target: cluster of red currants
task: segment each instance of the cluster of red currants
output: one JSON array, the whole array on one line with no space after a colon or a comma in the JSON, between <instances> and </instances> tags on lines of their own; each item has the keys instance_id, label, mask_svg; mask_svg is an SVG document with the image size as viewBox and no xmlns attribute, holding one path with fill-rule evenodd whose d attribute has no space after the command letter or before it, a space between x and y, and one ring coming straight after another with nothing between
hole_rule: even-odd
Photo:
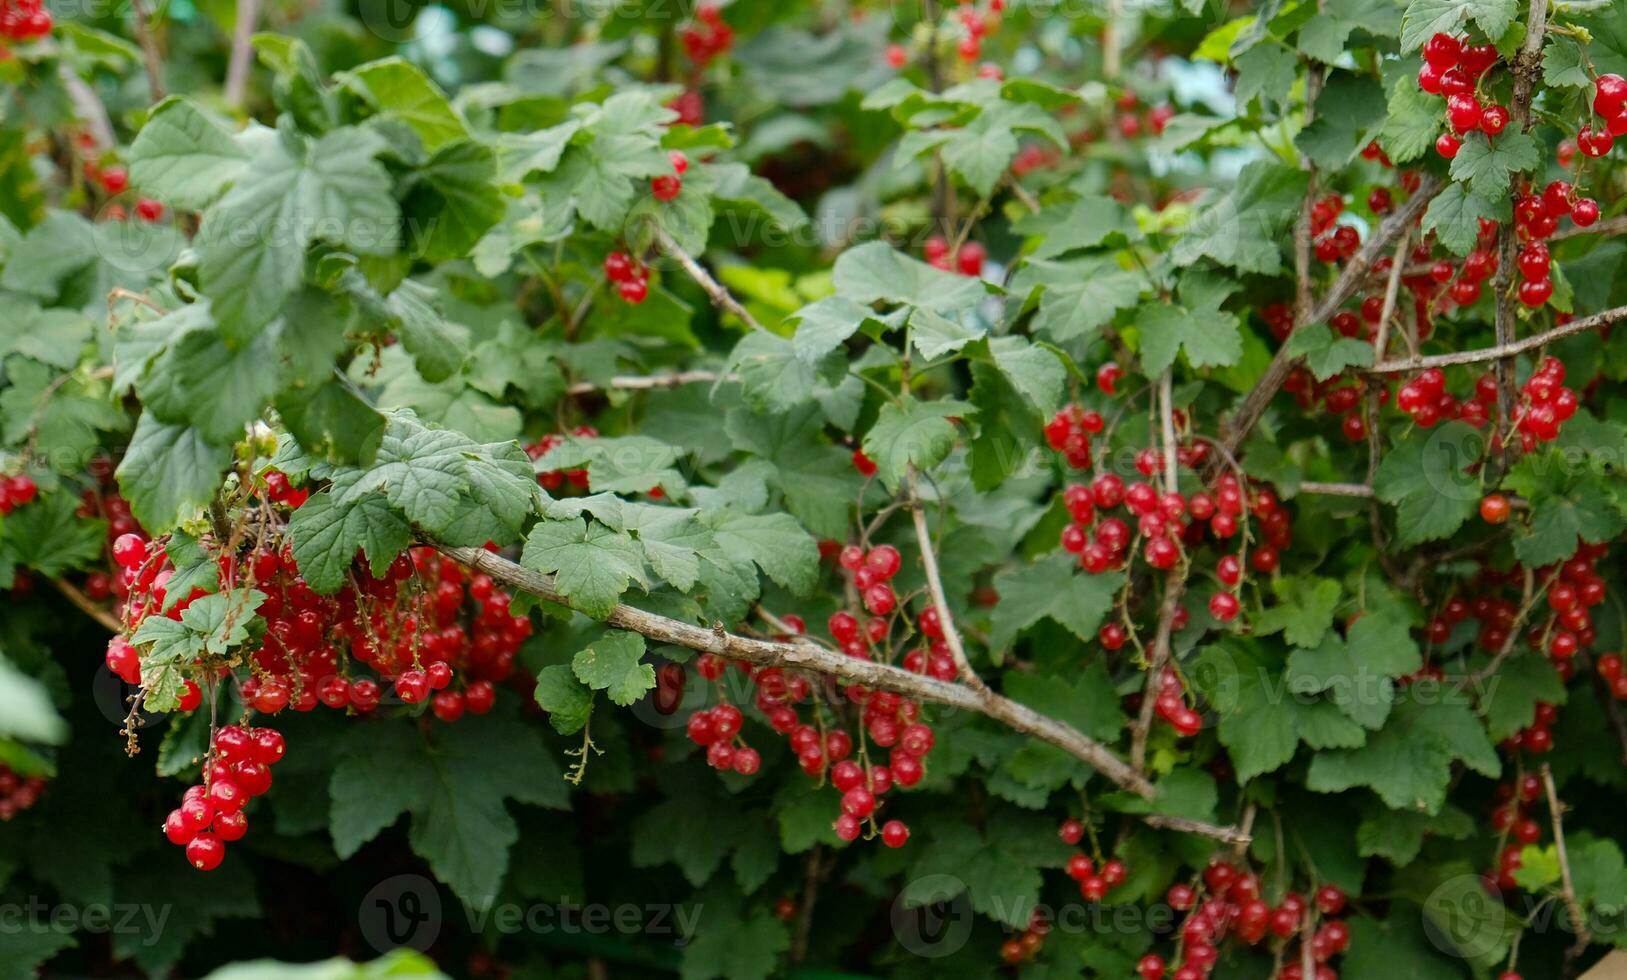
<instances>
[{"instance_id":1,"label":"cluster of red currants","mask_svg":"<svg viewBox=\"0 0 1627 980\"><path fill-rule=\"evenodd\" d=\"M980 57L984 38L998 31L1000 24L1000 15L1004 8L1004 0L988 0L986 12L978 10L974 4L969 2L961 4L954 12L962 27L962 34L957 47L958 56L965 62L975 61Z\"/></svg>"},{"instance_id":2,"label":"cluster of red currants","mask_svg":"<svg viewBox=\"0 0 1627 980\"><path fill-rule=\"evenodd\" d=\"M1577 392L1564 385L1566 373L1563 363L1553 356L1547 356L1520 388L1521 401L1516 409L1515 422L1523 450L1528 452L1536 448L1539 443L1556 440L1564 423L1574 416L1578 408L1579 398Z\"/></svg>"},{"instance_id":3,"label":"cluster of red currants","mask_svg":"<svg viewBox=\"0 0 1627 980\"><path fill-rule=\"evenodd\" d=\"M838 565L851 575L855 586L859 591L864 608L884 624L897 605L897 597L890 583L901 567L901 555L893 545L883 544L866 551L857 545L847 545L838 553ZM832 616L831 629L834 637L839 629L835 617L851 615L838 612ZM853 620L851 626L844 622L843 629L857 630L857 621Z\"/></svg>"},{"instance_id":4,"label":"cluster of red currants","mask_svg":"<svg viewBox=\"0 0 1627 980\"><path fill-rule=\"evenodd\" d=\"M689 160L682 151L674 150L668 152L668 158L675 173L668 175L662 175L651 178L651 193L658 201L671 201L679 195L682 189L682 176L689 168Z\"/></svg>"},{"instance_id":5,"label":"cluster of red currants","mask_svg":"<svg viewBox=\"0 0 1627 980\"><path fill-rule=\"evenodd\" d=\"M607 255L603 264L604 272L608 281L615 283L619 294L624 301L635 305L643 302L648 294L649 269L625 252L615 251Z\"/></svg>"},{"instance_id":6,"label":"cluster of red currants","mask_svg":"<svg viewBox=\"0 0 1627 980\"><path fill-rule=\"evenodd\" d=\"M942 235L932 235L923 242L923 255L927 262L936 268L947 271L957 271L961 274L972 277L981 277L987 254L985 247L977 241L968 241L962 244L958 251L952 251L951 245Z\"/></svg>"},{"instance_id":7,"label":"cluster of red currants","mask_svg":"<svg viewBox=\"0 0 1627 980\"><path fill-rule=\"evenodd\" d=\"M1451 131L1440 134L1435 144L1438 154L1447 159L1455 157L1461 148L1463 135L1476 129L1492 137L1503 131L1510 121L1509 109L1499 104L1482 105L1475 95L1477 80L1499 60L1495 47L1489 44L1473 45L1447 33L1435 33L1423 46L1424 63L1418 74L1418 85L1424 92L1446 96L1446 119Z\"/></svg>"},{"instance_id":8,"label":"cluster of red currants","mask_svg":"<svg viewBox=\"0 0 1627 980\"><path fill-rule=\"evenodd\" d=\"M1347 260L1355 254L1360 245L1360 237L1356 227L1336 223L1345 206L1342 197L1337 193L1330 193L1312 205L1310 217L1310 230L1315 241L1314 252L1318 260L1325 263Z\"/></svg>"},{"instance_id":9,"label":"cluster of red currants","mask_svg":"<svg viewBox=\"0 0 1627 980\"><path fill-rule=\"evenodd\" d=\"M1063 456L1073 469L1086 469L1092 465L1091 436L1101 434L1105 424L1101 413L1072 404L1058 411L1043 429L1049 447Z\"/></svg>"},{"instance_id":10,"label":"cluster of red currants","mask_svg":"<svg viewBox=\"0 0 1627 980\"><path fill-rule=\"evenodd\" d=\"M231 725L216 730L203 772L203 783L187 789L181 805L167 816L163 829L171 843L185 848L187 860L196 869L206 871L217 869L224 860L227 843L242 839L249 827L243 809L249 800L267 793L272 783L271 767L283 758L285 751L284 737L274 729Z\"/></svg>"},{"instance_id":11,"label":"cluster of red currants","mask_svg":"<svg viewBox=\"0 0 1627 980\"><path fill-rule=\"evenodd\" d=\"M28 505L36 499L38 488L34 479L26 474L18 474L8 477L0 477L0 515L10 514L16 508Z\"/></svg>"},{"instance_id":12,"label":"cluster of red currants","mask_svg":"<svg viewBox=\"0 0 1627 980\"><path fill-rule=\"evenodd\" d=\"M1022 933L1010 937L1003 942L1000 948L1000 957L1003 962L1013 966L1035 959L1044 946L1044 938L1050 931L1051 925L1042 908L1035 908L1031 914L1027 928Z\"/></svg>"},{"instance_id":13,"label":"cluster of red currants","mask_svg":"<svg viewBox=\"0 0 1627 980\"><path fill-rule=\"evenodd\" d=\"M1123 883L1127 877L1127 867L1123 861L1115 858L1102 861L1099 869L1088 855L1081 851L1076 851L1067 859L1066 870L1068 876L1078 882L1081 897L1090 902L1101 902L1109 890ZM1063 821L1058 833L1063 842L1071 846L1077 846L1082 840L1085 830L1083 823L1075 818Z\"/></svg>"},{"instance_id":14,"label":"cluster of red currants","mask_svg":"<svg viewBox=\"0 0 1627 980\"><path fill-rule=\"evenodd\" d=\"M0 38L17 42L29 42L49 35L53 26L52 14L44 7L42 0L0 0Z\"/></svg>"},{"instance_id":15,"label":"cluster of red currants","mask_svg":"<svg viewBox=\"0 0 1627 980\"><path fill-rule=\"evenodd\" d=\"M273 503L285 506L290 509L298 509L309 497L310 493L308 489L293 486L285 473L272 470L264 474L265 493L268 500Z\"/></svg>"},{"instance_id":16,"label":"cluster of red currants","mask_svg":"<svg viewBox=\"0 0 1627 980\"><path fill-rule=\"evenodd\" d=\"M22 812L29 809L36 804L45 791L47 780L41 776L23 777L4 763L0 763L0 822L9 821Z\"/></svg>"},{"instance_id":17,"label":"cluster of red currants","mask_svg":"<svg viewBox=\"0 0 1627 980\"><path fill-rule=\"evenodd\" d=\"M1175 108L1165 103L1149 108L1144 116L1136 115L1141 103L1135 92L1126 90L1114 101L1118 111L1114 119L1114 125L1119 135L1127 139L1134 139L1148 132L1155 136L1162 135L1168 123L1176 114Z\"/></svg>"},{"instance_id":18,"label":"cluster of red currants","mask_svg":"<svg viewBox=\"0 0 1627 980\"><path fill-rule=\"evenodd\" d=\"M850 683L844 691L853 703L862 706L859 732L877 747L891 750L887 765L873 763L868 752L861 752L858 761L852 758L855 738L842 728L828 728L817 714L818 726L803 721L796 706L809 700L813 687L805 674L776 667L756 668L735 661L734 666L755 684L754 704L776 732L786 737L804 773L815 780L827 778L842 795L834 828L840 840L853 841L868 827L890 847L901 847L909 837L908 826L896 818L877 825L875 815L884 795L895 786L907 788L918 784L925 774L924 759L936 741L932 728L919 720L919 704L889 692L872 690ZM706 747L708 764L747 775L757 772L761 758L739 735L744 716L737 706L724 702L691 714L686 729L689 739ZM697 672L706 680L720 682L730 662L712 653L697 658ZM799 617L787 615L783 622L800 635L806 627Z\"/></svg>"},{"instance_id":19,"label":"cluster of red currants","mask_svg":"<svg viewBox=\"0 0 1627 980\"><path fill-rule=\"evenodd\" d=\"M586 469L573 469L540 472L536 476L540 486L551 493L559 490L567 484L576 490L586 490L589 486L589 477ZM525 451L532 460L540 459L550 451L564 443L564 435L551 433L523 446ZM597 438L599 434L595 426L581 425L572 429L571 435L577 438Z\"/></svg>"},{"instance_id":20,"label":"cluster of red currants","mask_svg":"<svg viewBox=\"0 0 1627 980\"><path fill-rule=\"evenodd\" d=\"M1503 782L1498 785L1495 792L1497 804L1492 813L1490 826L1499 834L1507 834L1521 845L1534 844L1542 840L1543 824L1529 815L1528 807L1545 796L1543 780L1535 773L1524 773L1514 782ZM1549 713L1554 710L1552 705L1545 705Z\"/></svg>"},{"instance_id":21,"label":"cluster of red currants","mask_svg":"<svg viewBox=\"0 0 1627 980\"><path fill-rule=\"evenodd\" d=\"M680 31L680 40L688 57L699 66L705 66L718 57L727 53L732 46L734 37L733 30L722 18L720 9L716 4L702 4L696 8L694 21Z\"/></svg>"},{"instance_id":22,"label":"cluster of red currants","mask_svg":"<svg viewBox=\"0 0 1627 980\"><path fill-rule=\"evenodd\" d=\"M1166 898L1173 910L1191 913L1180 923L1181 955L1171 980L1201 980L1210 974L1218 958L1218 945L1230 936L1251 947L1271 936L1282 943L1278 962L1286 961L1276 975L1277 980L1335 980L1337 974L1327 963L1348 949L1350 934L1347 924L1336 917L1345 909L1346 895L1336 885L1321 885L1311 899L1322 920L1315 928L1305 898L1289 891L1274 908L1262 898L1259 876L1218 857L1210 861L1194 884L1178 883L1170 888ZM1163 980L1169 965L1163 956L1150 952L1139 961L1137 971L1142 980ZM1287 948L1296 934L1306 944L1316 965L1314 978L1303 975L1301 950Z\"/></svg>"},{"instance_id":23,"label":"cluster of red currants","mask_svg":"<svg viewBox=\"0 0 1627 980\"><path fill-rule=\"evenodd\" d=\"M1576 146L1585 156L1602 157L1613 148L1616 137L1627 135L1627 80L1616 74L1600 74L1595 80L1595 94L1592 103L1593 112L1604 120L1602 124L1590 122L1582 127L1576 138Z\"/></svg>"}]
</instances>

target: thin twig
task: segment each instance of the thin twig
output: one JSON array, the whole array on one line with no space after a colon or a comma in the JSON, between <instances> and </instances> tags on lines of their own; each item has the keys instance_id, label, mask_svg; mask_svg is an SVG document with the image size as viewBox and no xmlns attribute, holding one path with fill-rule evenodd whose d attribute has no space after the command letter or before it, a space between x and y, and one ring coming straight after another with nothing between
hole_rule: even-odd
<instances>
[{"instance_id":1,"label":"thin twig","mask_svg":"<svg viewBox=\"0 0 1627 980\"><path fill-rule=\"evenodd\" d=\"M233 109L242 109L253 57L252 40L260 14L260 0L236 0L236 20L223 93L224 102Z\"/></svg>"},{"instance_id":2,"label":"thin twig","mask_svg":"<svg viewBox=\"0 0 1627 980\"><path fill-rule=\"evenodd\" d=\"M1175 493L1179 492L1177 450L1173 418L1172 389L1172 369L1167 369L1160 378L1158 392L1161 409L1162 459L1166 492Z\"/></svg>"},{"instance_id":3,"label":"thin twig","mask_svg":"<svg viewBox=\"0 0 1627 980\"><path fill-rule=\"evenodd\" d=\"M966 685L972 689L987 692L987 687L971 666L947 600L919 492L919 483L913 464L906 468L906 481L913 524L930 596L937 611L943 638Z\"/></svg>"},{"instance_id":4,"label":"thin twig","mask_svg":"<svg viewBox=\"0 0 1627 980\"><path fill-rule=\"evenodd\" d=\"M1548 801L1557 859L1560 868L1562 894L1576 937L1568 956L1573 958L1585 949L1591 942L1591 934L1586 917L1577 899L1564 834L1562 818L1563 807L1558 798L1555 783L1548 762L1543 762L1539 768Z\"/></svg>"},{"instance_id":5,"label":"thin twig","mask_svg":"<svg viewBox=\"0 0 1627 980\"><path fill-rule=\"evenodd\" d=\"M1178 566L1166 575L1164 597L1161 607L1139 713L1132 730L1132 740L1130 758L1132 768L1139 773L1145 769L1146 745L1151 729L1156 701L1162 682L1163 671L1170 659L1174 619L1180 607L1180 600L1184 592L1185 578L1183 570Z\"/></svg>"},{"instance_id":6,"label":"thin twig","mask_svg":"<svg viewBox=\"0 0 1627 980\"><path fill-rule=\"evenodd\" d=\"M1237 845L1248 845L1253 839L1248 829L1240 827L1223 827L1205 822L1179 817L1154 814L1143 816L1143 821L1150 826L1187 833L1196 833L1226 843Z\"/></svg>"},{"instance_id":7,"label":"thin twig","mask_svg":"<svg viewBox=\"0 0 1627 980\"><path fill-rule=\"evenodd\" d=\"M66 60L58 64L58 75L74 107L75 114L93 139L99 151L115 147L117 140L106 107L95 90L70 68Z\"/></svg>"},{"instance_id":8,"label":"thin twig","mask_svg":"<svg viewBox=\"0 0 1627 980\"><path fill-rule=\"evenodd\" d=\"M1607 310L1560 325L1538 334L1505 344L1501 344L1488 348L1415 357L1377 363L1364 372L1370 374L1408 373L1431 367L1442 367L1512 358L1525 352L1538 349L1566 337L1609 326L1627 318L1627 305Z\"/></svg>"},{"instance_id":9,"label":"thin twig","mask_svg":"<svg viewBox=\"0 0 1627 980\"><path fill-rule=\"evenodd\" d=\"M1299 484L1299 493L1308 494L1362 498L1370 498L1374 496L1374 492L1370 484L1334 482L1304 481Z\"/></svg>"},{"instance_id":10,"label":"thin twig","mask_svg":"<svg viewBox=\"0 0 1627 980\"><path fill-rule=\"evenodd\" d=\"M121 626L118 619L109 611L99 606L82 591L70 583L60 578L51 578L51 582L56 589L76 607L113 633L121 633Z\"/></svg>"},{"instance_id":11,"label":"thin twig","mask_svg":"<svg viewBox=\"0 0 1627 980\"><path fill-rule=\"evenodd\" d=\"M746 308L737 301L728 290L700 265L698 261L680 246L665 229L655 226L655 238L661 250L676 260L708 296L712 303L720 309L734 315L754 330L765 329Z\"/></svg>"},{"instance_id":12,"label":"thin twig","mask_svg":"<svg viewBox=\"0 0 1627 980\"><path fill-rule=\"evenodd\" d=\"M801 639L784 642L756 640L729 633L719 624L709 629L619 604L605 618L606 624L664 642L761 666L787 667L842 677L872 689L890 691L920 701L946 705L990 717L1016 731L1053 744L1096 769L1111 782L1146 798L1154 797L1151 783L1105 746L1068 725L988 690L936 680L901 668L842 655ZM506 586L523 590L555 603L568 604L550 576L535 572L481 548L436 546L455 561L485 573Z\"/></svg>"},{"instance_id":13,"label":"thin twig","mask_svg":"<svg viewBox=\"0 0 1627 980\"><path fill-rule=\"evenodd\" d=\"M705 370L696 370L644 376L634 375L612 377L607 383L579 382L567 386L566 393L572 395L582 395L604 390L647 390L673 388L691 384L738 380L735 375Z\"/></svg>"},{"instance_id":14,"label":"thin twig","mask_svg":"<svg viewBox=\"0 0 1627 980\"><path fill-rule=\"evenodd\" d=\"M1608 237L1627 231L1627 214L1622 214L1596 223L1586 227L1575 225L1556 231L1553 235L1549 236L1548 241L1553 242L1581 236L1595 234Z\"/></svg>"},{"instance_id":15,"label":"thin twig","mask_svg":"<svg viewBox=\"0 0 1627 980\"><path fill-rule=\"evenodd\" d=\"M165 92L162 77L162 58L151 29L151 12L145 0L131 0L133 31L143 55L143 61L151 101L155 103L164 98Z\"/></svg>"}]
</instances>

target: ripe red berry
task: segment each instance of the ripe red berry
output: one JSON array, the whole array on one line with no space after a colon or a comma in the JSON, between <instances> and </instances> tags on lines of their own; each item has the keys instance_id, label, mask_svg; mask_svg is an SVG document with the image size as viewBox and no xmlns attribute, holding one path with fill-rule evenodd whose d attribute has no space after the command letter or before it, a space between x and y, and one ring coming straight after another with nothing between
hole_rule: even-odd
<instances>
[{"instance_id":1,"label":"ripe red berry","mask_svg":"<svg viewBox=\"0 0 1627 980\"><path fill-rule=\"evenodd\" d=\"M225 846L219 837L210 833L199 833L186 844L186 856L189 863L198 870L210 871L219 867L225 857Z\"/></svg>"},{"instance_id":2,"label":"ripe red berry","mask_svg":"<svg viewBox=\"0 0 1627 980\"><path fill-rule=\"evenodd\" d=\"M1228 592L1218 592L1211 596L1208 606L1211 615L1218 621L1222 623L1230 623L1236 618L1240 610L1240 604L1236 596Z\"/></svg>"},{"instance_id":3,"label":"ripe red berry","mask_svg":"<svg viewBox=\"0 0 1627 980\"><path fill-rule=\"evenodd\" d=\"M143 197L138 200L135 207L135 212L140 219L149 222L158 222L162 216L164 209L160 202L152 198Z\"/></svg>"},{"instance_id":4,"label":"ripe red berry","mask_svg":"<svg viewBox=\"0 0 1627 980\"><path fill-rule=\"evenodd\" d=\"M411 704L421 703L429 695L430 689L429 681L423 670L413 669L402 672L396 678L394 684L395 693L404 703Z\"/></svg>"},{"instance_id":5,"label":"ripe red berry","mask_svg":"<svg viewBox=\"0 0 1627 980\"><path fill-rule=\"evenodd\" d=\"M112 544L112 557L117 564L126 569L134 569L142 565L147 557L147 541L141 535L134 533L127 533L119 536Z\"/></svg>"},{"instance_id":6,"label":"ripe red berry","mask_svg":"<svg viewBox=\"0 0 1627 980\"><path fill-rule=\"evenodd\" d=\"M886 822L882 828L882 838L885 845L891 848L898 848L903 846L908 840L910 833L908 826L902 821L894 819Z\"/></svg>"},{"instance_id":7,"label":"ripe red berry","mask_svg":"<svg viewBox=\"0 0 1627 980\"><path fill-rule=\"evenodd\" d=\"M1483 520L1490 524L1497 525L1505 523L1510 515L1510 504L1506 497L1500 494L1489 494L1483 498L1480 504L1480 514Z\"/></svg>"},{"instance_id":8,"label":"ripe red berry","mask_svg":"<svg viewBox=\"0 0 1627 980\"><path fill-rule=\"evenodd\" d=\"M982 244L975 241L967 241L961 248L956 257L956 265L961 274L973 277L980 277L986 257L986 250Z\"/></svg>"},{"instance_id":9,"label":"ripe red berry","mask_svg":"<svg viewBox=\"0 0 1627 980\"><path fill-rule=\"evenodd\" d=\"M116 195L125 191L128 187L128 172L123 166L111 166L101 169L99 176L99 181L103 189L107 194Z\"/></svg>"},{"instance_id":10,"label":"ripe red berry","mask_svg":"<svg viewBox=\"0 0 1627 980\"><path fill-rule=\"evenodd\" d=\"M1481 130L1491 135L1495 135L1501 132L1507 127L1509 120L1509 111L1503 106L1494 104L1484 108L1481 112L1478 124Z\"/></svg>"},{"instance_id":11,"label":"ripe red berry","mask_svg":"<svg viewBox=\"0 0 1627 980\"><path fill-rule=\"evenodd\" d=\"M651 192L656 199L662 201L670 201L678 196L682 188L682 179L675 175L663 175L651 178Z\"/></svg>"},{"instance_id":12,"label":"ripe red berry","mask_svg":"<svg viewBox=\"0 0 1627 980\"><path fill-rule=\"evenodd\" d=\"M891 44L886 50L885 55L888 65L896 70L901 69L906 65L908 59L905 51L903 47L897 44Z\"/></svg>"},{"instance_id":13,"label":"ripe red berry","mask_svg":"<svg viewBox=\"0 0 1627 980\"><path fill-rule=\"evenodd\" d=\"M624 301L634 305L642 303L648 295L648 284L646 279L638 278L621 282L618 286L618 292Z\"/></svg>"},{"instance_id":14,"label":"ripe red berry","mask_svg":"<svg viewBox=\"0 0 1627 980\"><path fill-rule=\"evenodd\" d=\"M1443 133L1437 139L1435 145L1438 154L1445 159L1454 159L1462 145L1459 138L1449 133Z\"/></svg>"}]
</instances>

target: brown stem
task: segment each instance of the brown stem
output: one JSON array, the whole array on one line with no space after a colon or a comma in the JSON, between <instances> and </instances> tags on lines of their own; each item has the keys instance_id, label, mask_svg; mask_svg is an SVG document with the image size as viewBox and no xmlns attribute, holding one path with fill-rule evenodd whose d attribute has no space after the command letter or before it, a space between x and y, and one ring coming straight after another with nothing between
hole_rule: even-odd
<instances>
[{"instance_id":1,"label":"brown stem","mask_svg":"<svg viewBox=\"0 0 1627 980\"><path fill-rule=\"evenodd\" d=\"M1562 894L1576 937L1568 955L1573 958L1585 949L1591 942L1591 935L1585 914L1576 896L1563 828L1562 816L1564 808L1558 798L1555 784L1549 764L1545 762L1539 767L1548 802L1557 858L1560 867Z\"/></svg>"},{"instance_id":2,"label":"brown stem","mask_svg":"<svg viewBox=\"0 0 1627 980\"><path fill-rule=\"evenodd\" d=\"M812 927L814 910L824 872L822 861L823 848L816 844L810 850L806 863L804 885L798 911L798 918L789 953L790 963L799 964L805 960Z\"/></svg>"},{"instance_id":3,"label":"brown stem","mask_svg":"<svg viewBox=\"0 0 1627 980\"><path fill-rule=\"evenodd\" d=\"M132 0L133 31L143 55L143 62L151 101L155 103L163 99L165 94L162 78L162 59L151 29L151 12L145 0Z\"/></svg>"},{"instance_id":4,"label":"brown stem","mask_svg":"<svg viewBox=\"0 0 1627 980\"><path fill-rule=\"evenodd\" d=\"M1201 821L1178 817L1154 814L1143 817L1143 821L1150 826L1187 833L1196 833L1226 843L1237 845L1246 845L1252 842L1251 832L1245 827L1228 826L1223 827Z\"/></svg>"},{"instance_id":5,"label":"brown stem","mask_svg":"<svg viewBox=\"0 0 1627 980\"><path fill-rule=\"evenodd\" d=\"M932 601L937 611L943 637L965 683L974 690L988 692L987 687L972 667L966 653L947 600L919 492L919 482L914 468L912 464L906 468L906 482L915 533Z\"/></svg>"},{"instance_id":6,"label":"brown stem","mask_svg":"<svg viewBox=\"0 0 1627 980\"><path fill-rule=\"evenodd\" d=\"M1068 725L993 692L940 681L896 667L841 655L809 642L773 642L732 635L719 624L709 629L618 604L605 619L606 624L660 641L757 665L786 667L842 677L872 689L886 690L920 701L946 705L990 717L1016 731L1053 744L1096 769L1110 781L1150 800L1155 793L1150 782L1105 746ZM528 569L482 548L435 546L453 560L490 575L494 580L559 604L569 604L556 588L552 577Z\"/></svg>"},{"instance_id":7,"label":"brown stem","mask_svg":"<svg viewBox=\"0 0 1627 980\"><path fill-rule=\"evenodd\" d=\"M1372 498L1375 494L1370 484L1309 481L1304 481L1299 486L1299 492L1319 495L1344 496L1362 498Z\"/></svg>"},{"instance_id":8,"label":"brown stem","mask_svg":"<svg viewBox=\"0 0 1627 980\"><path fill-rule=\"evenodd\" d=\"M237 0L235 22L226 78L224 83L223 98L227 105L234 109L242 109L253 57L252 40L260 14L260 0Z\"/></svg>"},{"instance_id":9,"label":"brown stem","mask_svg":"<svg viewBox=\"0 0 1627 980\"><path fill-rule=\"evenodd\" d=\"M1548 241L1553 242L1581 236L1595 234L1608 237L1627 231L1627 214L1622 214L1596 223L1591 226L1585 227L1574 225L1557 231L1549 237Z\"/></svg>"},{"instance_id":10,"label":"brown stem","mask_svg":"<svg viewBox=\"0 0 1627 980\"><path fill-rule=\"evenodd\" d=\"M1179 566L1170 571L1166 577L1164 598L1161 607L1139 713L1132 730L1130 764L1137 773L1145 769L1146 745L1153 722L1154 709L1161 684L1163 671L1171 656L1171 642L1174 620L1179 608L1185 585L1185 575Z\"/></svg>"},{"instance_id":11,"label":"brown stem","mask_svg":"<svg viewBox=\"0 0 1627 980\"><path fill-rule=\"evenodd\" d=\"M121 633L121 627L117 618L109 611L99 606L82 591L70 583L60 578L52 578L51 581L56 590L87 615L94 619L112 633Z\"/></svg>"},{"instance_id":12,"label":"brown stem","mask_svg":"<svg viewBox=\"0 0 1627 980\"><path fill-rule=\"evenodd\" d=\"M734 315L754 330L765 329L744 306L739 303L726 288L704 269L694 257L690 255L662 228L657 225L655 229L655 238L661 250L676 260L708 296L712 303L720 309Z\"/></svg>"},{"instance_id":13,"label":"brown stem","mask_svg":"<svg viewBox=\"0 0 1627 980\"><path fill-rule=\"evenodd\" d=\"M672 388L692 384L702 384L736 380L734 375L705 370L695 370L645 376L632 375L612 377L607 383L577 382L567 387L566 392L571 395L582 395L604 390L647 390Z\"/></svg>"},{"instance_id":14,"label":"brown stem","mask_svg":"<svg viewBox=\"0 0 1627 980\"><path fill-rule=\"evenodd\" d=\"M1560 325L1538 334L1504 344L1476 350L1460 351L1381 362L1366 370L1368 374L1410 373L1424 368L1487 362L1497 360L1510 360L1519 354L1538 349L1569 336L1609 326L1627 318L1627 305L1607 310Z\"/></svg>"}]
</instances>

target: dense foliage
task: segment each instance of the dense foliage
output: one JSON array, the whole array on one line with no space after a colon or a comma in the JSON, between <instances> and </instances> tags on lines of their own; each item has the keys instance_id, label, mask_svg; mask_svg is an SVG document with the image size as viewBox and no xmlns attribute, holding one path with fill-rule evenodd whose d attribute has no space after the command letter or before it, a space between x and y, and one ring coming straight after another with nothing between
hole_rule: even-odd
<instances>
[{"instance_id":1,"label":"dense foliage","mask_svg":"<svg viewBox=\"0 0 1627 980\"><path fill-rule=\"evenodd\" d=\"M0 0L0 5L0 974L284 976L311 960L310 976L1045 976L1389 980L1575 976L1627 940L1622 538L1627 532L1624 249L1627 5L1620 0L1270 0L1249 4L859 3L227 4L85 7Z\"/></svg>"}]
</instances>

